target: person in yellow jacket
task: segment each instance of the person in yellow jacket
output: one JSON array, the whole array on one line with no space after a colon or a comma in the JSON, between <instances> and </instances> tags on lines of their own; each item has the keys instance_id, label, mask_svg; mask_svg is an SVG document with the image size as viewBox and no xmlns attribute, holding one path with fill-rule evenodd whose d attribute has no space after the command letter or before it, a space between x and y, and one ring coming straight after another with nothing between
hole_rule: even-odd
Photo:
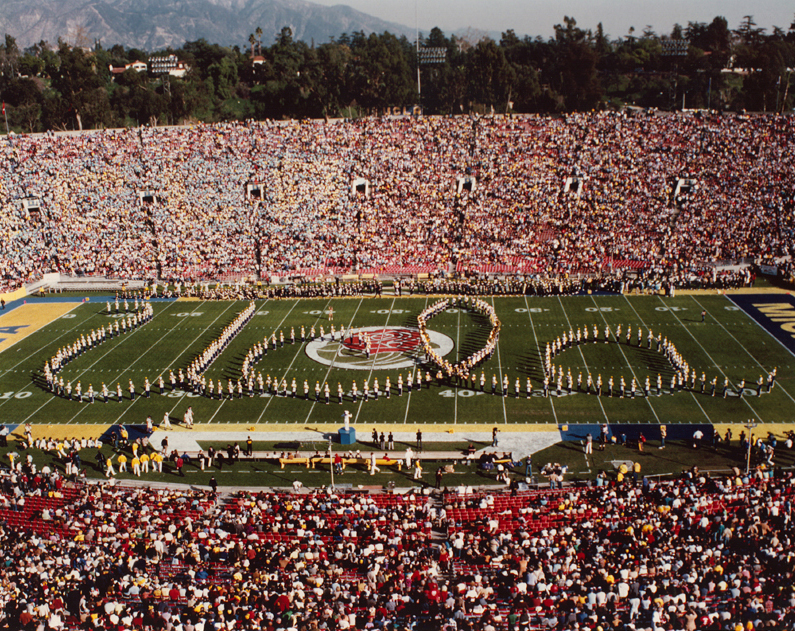
<instances>
[{"instance_id":1,"label":"person in yellow jacket","mask_svg":"<svg viewBox=\"0 0 795 631\"><path fill-rule=\"evenodd\" d=\"M150 459L148 455L144 452L139 458L141 465L143 473L148 473L149 471L149 463Z\"/></svg>"},{"instance_id":2,"label":"person in yellow jacket","mask_svg":"<svg viewBox=\"0 0 795 631\"><path fill-rule=\"evenodd\" d=\"M109 477L115 476L116 472L113 466L113 462L111 457L106 458L106 477L111 478Z\"/></svg>"},{"instance_id":3,"label":"person in yellow jacket","mask_svg":"<svg viewBox=\"0 0 795 631\"><path fill-rule=\"evenodd\" d=\"M117 460L119 465L119 473L126 472L127 470L127 464L128 460L127 456L122 453L118 456Z\"/></svg>"},{"instance_id":4,"label":"person in yellow jacket","mask_svg":"<svg viewBox=\"0 0 795 631\"><path fill-rule=\"evenodd\" d=\"M151 460L153 464L153 469L154 471L162 473L163 462L164 458L160 452L156 452L151 456Z\"/></svg>"},{"instance_id":5,"label":"person in yellow jacket","mask_svg":"<svg viewBox=\"0 0 795 631\"><path fill-rule=\"evenodd\" d=\"M140 477L141 471L139 458L136 456L134 456L131 462L133 468L133 472L136 476Z\"/></svg>"}]
</instances>

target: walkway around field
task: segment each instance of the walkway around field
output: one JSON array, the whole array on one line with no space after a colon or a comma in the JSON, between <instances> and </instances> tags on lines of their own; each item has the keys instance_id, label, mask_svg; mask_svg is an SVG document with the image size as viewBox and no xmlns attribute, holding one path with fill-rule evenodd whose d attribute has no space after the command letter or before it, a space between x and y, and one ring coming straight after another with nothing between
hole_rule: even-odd
<instances>
[{"instance_id":1,"label":"walkway around field","mask_svg":"<svg viewBox=\"0 0 795 631\"><path fill-rule=\"evenodd\" d=\"M301 457L310 457L319 452L323 454L328 448L328 437L330 433L310 430L294 431L228 431L221 429L217 431L187 430L172 432L157 429L150 438L152 445L159 445L164 436L168 436L169 450L175 449L181 454L186 452L193 455L202 448L200 443L239 443L245 453L245 443L249 435L254 442L269 441L283 442L285 446L269 451L254 451L254 458L274 458L283 452L297 454ZM477 447L487 442L490 446L477 448L473 455L476 459L482 452L511 452L516 461L561 441L560 431L500 432L497 447L491 447L492 432L462 430L454 434L446 432L423 432L423 442L428 443L451 442L471 442ZM360 444L350 446L338 444L336 432L331 433L335 440L331 448L334 453L360 450L364 456L374 452L380 455L386 453L390 459L404 459L406 452L405 445L410 445L415 457L419 456L424 460L441 460L454 458L456 454L460 454L460 459L466 458L461 449L422 451L416 450L416 432L393 432L395 445L402 445L401 449L383 450L373 447L370 440L370 431L363 429L359 436ZM365 442L368 446L362 447L360 442Z\"/></svg>"}]
</instances>

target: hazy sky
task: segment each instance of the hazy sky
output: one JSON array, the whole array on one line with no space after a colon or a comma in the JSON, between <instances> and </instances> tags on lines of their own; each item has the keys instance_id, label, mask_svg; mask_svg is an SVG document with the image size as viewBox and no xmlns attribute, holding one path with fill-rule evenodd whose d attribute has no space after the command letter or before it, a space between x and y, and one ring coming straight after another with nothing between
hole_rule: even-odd
<instances>
[{"instance_id":1,"label":"hazy sky","mask_svg":"<svg viewBox=\"0 0 795 631\"><path fill-rule=\"evenodd\" d=\"M562 24L564 15L573 16L581 27L594 29L602 21L606 33L613 39L626 35L630 27L634 26L638 34L649 24L659 34L668 34L676 21L686 27L688 21L707 22L720 15L726 18L731 29L738 26L744 15L751 14L758 26L771 30L774 25L787 30L795 18L795 2L780 0L655 0L546 0L416 0L419 27L426 32L435 25L448 33L467 27L499 33L512 28L517 34L540 35L546 37L553 34L553 25ZM415 0L312 0L323 5L346 4L354 8L377 17L409 26L415 26Z\"/></svg>"}]
</instances>

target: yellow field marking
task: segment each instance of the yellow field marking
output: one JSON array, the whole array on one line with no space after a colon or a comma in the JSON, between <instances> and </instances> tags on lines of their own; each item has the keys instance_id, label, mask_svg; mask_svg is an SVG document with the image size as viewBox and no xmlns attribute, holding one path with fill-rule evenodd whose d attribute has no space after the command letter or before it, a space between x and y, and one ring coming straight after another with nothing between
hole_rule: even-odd
<instances>
[{"instance_id":1,"label":"yellow field marking","mask_svg":"<svg viewBox=\"0 0 795 631\"><path fill-rule=\"evenodd\" d=\"M85 438L99 438L112 426L105 424L84 424L80 425L52 424L46 424L32 423L31 429L33 438L50 438L59 439L76 438L80 439ZM13 433L14 436L24 437L24 424L20 424Z\"/></svg>"},{"instance_id":2,"label":"yellow field marking","mask_svg":"<svg viewBox=\"0 0 795 631\"><path fill-rule=\"evenodd\" d=\"M60 317L77 307L81 303L39 303L37 304L24 304L5 314L0 317L0 352L10 347Z\"/></svg>"},{"instance_id":3,"label":"yellow field marking","mask_svg":"<svg viewBox=\"0 0 795 631\"><path fill-rule=\"evenodd\" d=\"M788 432L792 430L792 424L782 423L758 423L752 431L755 437L766 440L768 433L771 433L779 439L785 439ZM732 441L738 440L740 432L743 431L748 435L748 431L742 423L735 423L731 424L723 423L716 423L713 427L720 435L722 439L724 437L727 429L731 429L732 433Z\"/></svg>"}]
</instances>

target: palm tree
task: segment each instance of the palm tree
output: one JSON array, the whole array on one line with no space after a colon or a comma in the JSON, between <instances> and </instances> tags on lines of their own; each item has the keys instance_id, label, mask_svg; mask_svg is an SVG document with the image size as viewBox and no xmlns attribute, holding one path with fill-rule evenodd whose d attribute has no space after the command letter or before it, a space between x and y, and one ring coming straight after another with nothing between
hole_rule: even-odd
<instances>
[{"instance_id":1,"label":"palm tree","mask_svg":"<svg viewBox=\"0 0 795 631\"><path fill-rule=\"evenodd\" d=\"M250 35L248 40L251 46L251 56L253 59L254 55L254 44L256 40L254 33L250 34Z\"/></svg>"},{"instance_id":2,"label":"palm tree","mask_svg":"<svg viewBox=\"0 0 795 631\"><path fill-rule=\"evenodd\" d=\"M256 32L258 44L258 49L260 57L262 55L261 44L261 40L263 32L263 30L259 25L256 29Z\"/></svg>"}]
</instances>

